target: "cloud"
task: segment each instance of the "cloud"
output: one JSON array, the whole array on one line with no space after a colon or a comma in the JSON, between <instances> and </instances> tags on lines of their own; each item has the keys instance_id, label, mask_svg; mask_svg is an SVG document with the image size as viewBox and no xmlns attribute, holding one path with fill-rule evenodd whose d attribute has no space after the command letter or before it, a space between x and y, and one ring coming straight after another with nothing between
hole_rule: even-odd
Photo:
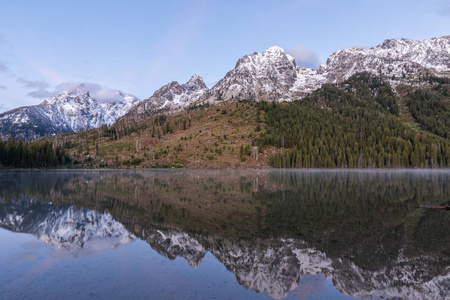
<instances>
[{"instance_id":1,"label":"cloud","mask_svg":"<svg viewBox=\"0 0 450 300\"><path fill-rule=\"evenodd\" d=\"M52 94L52 93L44 89L41 88L34 91L28 93L27 95L34 98L43 99L51 96Z\"/></svg>"},{"instance_id":2,"label":"cloud","mask_svg":"<svg viewBox=\"0 0 450 300\"><path fill-rule=\"evenodd\" d=\"M22 84L27 88L30 88L35 89L33 88L44 89L50 87L50 84L44 80L28 80L24 78L18 78L17 81Z\"/></svg>"},{"instance_id":3,"label":"cloud","mask_svg":"<svg viewBox=\"0 0 450 300\"><path fill-rule=\"evenodd\" d=\"M68 82L64 82L59 84L55 87L55 93L61 93L59 92L75 89L79 90L81 92L88 91L91 97L95 99L100 102L111 102L122 101L123 97L120 95L122 92L118 90L109 88L95 83L86 82L80 83Z\"/></svg>"},{"instance_id":4,"label":"cloud","mask_svg":"<svg viewBox=\"0 0 450 300\"><path fill-rule=\"evenodd\" d=\"M0 89L4 89L3 90L7 89L7 87L2 85L0 85Z\"/></svg>"},{"instance_id":5,"label":"cloud","mask_svg":"<svg viewBox=\"0 0 450 300\"><path fill-rule=\"evenodd\" d=\"M298 66L303 67L312 68L316 68L320 65L320 61L318 56L317 53L311 50L305 48L301 45L296 46L296 47L286 50L286 53L294 57Z\"/></svg>"},{"instance_id":6,"label":"cloud","mask_svg":"<svg viewBox=\"0 0 450 300\"><path fill-rule=\"evenodd\" d=\"M29 89L33 89L33 91L29 92L27 95L31 97L41 99L46 98L52 95L52 93L45 89L50 88L50 84L44 80L29 80L22 77L17 79L18 82L22 84L25 88Z\"/></svg>"}]
</instances>

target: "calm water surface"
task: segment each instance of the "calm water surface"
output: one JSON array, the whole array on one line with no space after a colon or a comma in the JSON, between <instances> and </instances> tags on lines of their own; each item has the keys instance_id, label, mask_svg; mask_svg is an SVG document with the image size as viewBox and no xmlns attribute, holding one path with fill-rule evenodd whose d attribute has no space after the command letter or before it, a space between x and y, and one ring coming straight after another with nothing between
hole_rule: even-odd
<instances>
[{"instance_id":1,"label":"calm water surface","mask_svg":"<svg viewBox=\"0 0 450 300\"><path fill-rule=\"evenodd\" d=\"M450 211L420 208L421 204L450 205L450 171L397 170L393 171L340 171L250 170L114 171L105 171L0 172L0 299L294 299L353 299L357 298L420 299L450 299Z\"/></svg>"}]
</instances>

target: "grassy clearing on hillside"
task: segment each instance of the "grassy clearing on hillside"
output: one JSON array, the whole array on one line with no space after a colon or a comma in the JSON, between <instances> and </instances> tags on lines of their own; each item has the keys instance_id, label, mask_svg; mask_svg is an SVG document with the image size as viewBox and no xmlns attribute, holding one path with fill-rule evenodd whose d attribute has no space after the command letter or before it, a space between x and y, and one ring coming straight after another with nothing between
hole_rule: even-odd
<instances>
[{"instance_id":1,"label":"grassy clearing on hillside","mask_svg":"<svg viewBox=\"0 0 450 300\"><path fill-rule=\"evenodd\" d=\"M103 128L86 131L81 134L66 135L62 140L71 142L68 152L75 160L75 166L86 168L96 168L101 167L114 168L133 167L140 168L163 167L214 168L267 168L268 157L275 152L273 147L258 151L258 155L252 155L254 139L259 136L263 128L263 117L258 111L254 102L241 101L187 113L182 113L136 121L129 121L118 124L115 130L111 135L112 130ZM122 137L119 132L125 132Z\"/></svg>"}]
</instances>

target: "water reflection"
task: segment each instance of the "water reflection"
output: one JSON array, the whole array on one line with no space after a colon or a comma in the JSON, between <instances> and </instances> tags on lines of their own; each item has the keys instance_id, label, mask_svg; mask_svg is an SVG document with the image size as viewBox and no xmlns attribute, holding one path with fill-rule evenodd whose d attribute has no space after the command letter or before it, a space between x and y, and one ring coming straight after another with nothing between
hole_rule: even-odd
<instances>
[{"instance_id":1,"label":"water reflection","mask_svg":"<svg viewBox=\"0 0 450 300\"><path fill-rule=\"evenodd\" d=\"M123 225L112 218L108 212L102 213L92 210L78 208L74 206L59 206L46 202L36 201L26 198L21 198L16 200L12 199L6 203L0 199L0 226L6 229L16 232L31 233L48 245L56 249L63 250L74 256L90 254L100 252L130 243L135 237L133 234L129 233Z\"/></svg>"},{"instance_id":2,"label":"water reflection","mask_svg":"<svg viewBox=\"0 0 450 300\"><path fill-rule=\"evenodd\" d=\"M87 248L92 241L110 240L109 247L130 242L135 236L145 241L159 253L170 259L182 257L194 268L198 267L207 252L211 253L236 275L237 281L248 289L264 292L274 298L282 298L288 295L302 294L299 284L306 275L317 274L332 279L334 284L342 293L358 297L369 297L422 299L427 298L445 299L450 288L450 212L419 209L420 204L446 204L450 198L450 172L400 171L391 172L313 171L170 171L140 172L124 171L0 173L1 190L0 221L2 227L16 231L33 233L54 247L68 250Z\"/></svg>"}]
</instances>

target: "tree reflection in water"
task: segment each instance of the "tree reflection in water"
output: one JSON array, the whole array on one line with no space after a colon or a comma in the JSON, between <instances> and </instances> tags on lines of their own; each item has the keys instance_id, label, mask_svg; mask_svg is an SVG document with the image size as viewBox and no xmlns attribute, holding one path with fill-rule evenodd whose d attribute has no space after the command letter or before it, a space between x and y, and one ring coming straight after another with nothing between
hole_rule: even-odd
<instances>
[{"instance_id":1,"label":"tree reflection in water","mask_svg":"<svg viewBox=\"0 0 450 300\"><path fill-rule=\"evenodd\" d=\"M24 172L0 173L2 203L0 207L1 227L47 237L49 245L56 245L51 236L61 241L61 237L50 229L52 224L72 226L73 235L66 235L63 240L67 247L77 242L82 248L102 232L103 236L121 241L137 237L149 243L154 250L170 259L183 256L195 269L208 251L236 275L238 282L247 288L264 292L274 298L281 298L300 289L301 278L309 274L319 274L332 279L335 286L343 293L358 297L377 297L445 298L450 287L450 212L421 209L420 204L447 204L450 198L450 171L343 171L195 170L191 171L147 171ZM80 227L84 233L90 228L90 234L80 235Z\"/></svg>"}]
</instances>

